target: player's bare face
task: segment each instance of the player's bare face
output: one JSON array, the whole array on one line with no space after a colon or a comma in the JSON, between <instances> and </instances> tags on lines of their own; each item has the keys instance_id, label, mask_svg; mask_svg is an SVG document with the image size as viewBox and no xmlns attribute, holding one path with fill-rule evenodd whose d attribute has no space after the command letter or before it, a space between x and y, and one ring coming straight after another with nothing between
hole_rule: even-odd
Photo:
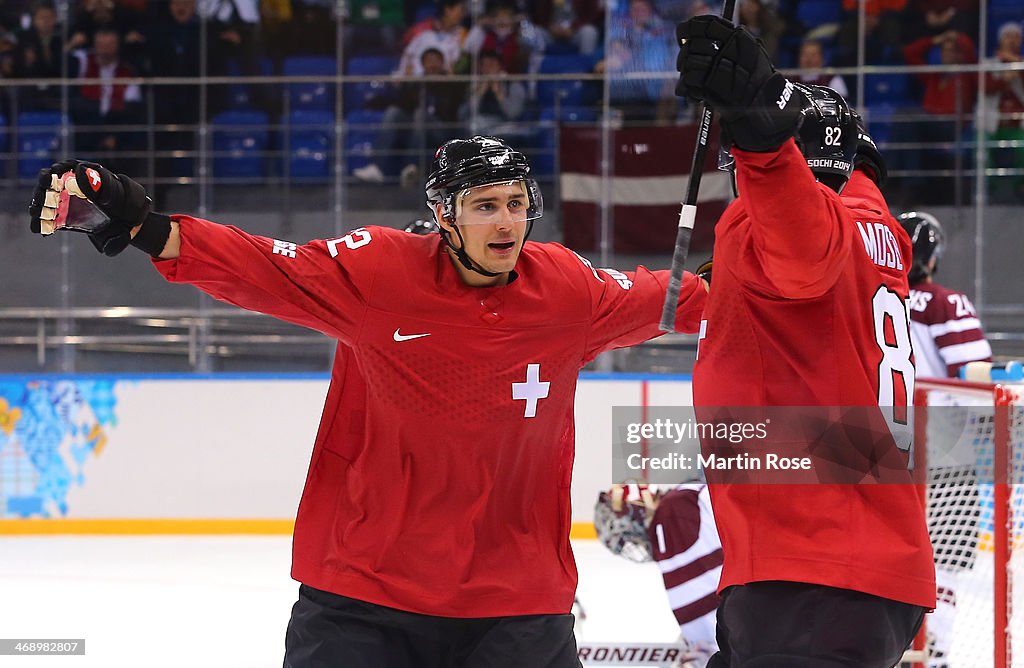
<instances>
[{"instance_id":1,"label":"player's bare face","mask_svg":"<svg viewBox=\"0 0 1024 668\"><path fill-rule=\"evenodd\" d=\"M456 219L466 252L473 261L482 268L500 276L488 277L465 269L461 265L455 264L466 283L472 285L501 285L508 281L508 272L513 270L524 243L527 226L526 213L529 203L525 188L521 182L513 182L470 189L460 199Z\"/></svg>"}]
</instances>

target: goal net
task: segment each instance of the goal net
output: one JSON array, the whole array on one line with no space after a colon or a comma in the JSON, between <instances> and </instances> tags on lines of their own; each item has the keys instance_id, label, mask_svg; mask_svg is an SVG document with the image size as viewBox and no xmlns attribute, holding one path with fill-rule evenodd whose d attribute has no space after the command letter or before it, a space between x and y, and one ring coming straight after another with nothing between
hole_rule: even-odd
<instances>
[{"instance_id":1,"label":"goal net","mask_svg":"<svg viewBox=\"0 0 1024 668\"><path fill-rule=\"evenodd\" d=\"M1013 615L1014 608L1024 613L1024 583L1014 595L1015 574L1024 573L1024 549L1019 549L1024 538L1024 384L991 384L949 380L918 379L916 387L914 467L927 473L922 490L936 562L938 602L935 612L927 616L925 637L921 639L931 667L970 668L1024 666L1024 615ZM1013 660L1013 646L1019 647L1017 660Z\"/></svg>"}]
</instances>

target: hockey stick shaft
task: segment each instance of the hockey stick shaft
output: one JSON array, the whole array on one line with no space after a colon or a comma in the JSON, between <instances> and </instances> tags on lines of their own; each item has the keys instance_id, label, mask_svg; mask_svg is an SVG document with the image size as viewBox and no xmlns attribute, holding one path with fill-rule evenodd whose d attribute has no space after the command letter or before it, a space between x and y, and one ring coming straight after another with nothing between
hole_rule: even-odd
<instances>
[{"instance_id":1,"label":"hockey stick shaft","mask_svg":"<svg viewBox=\"0 0 1024 668\"><path fill-rule=\"evenodd\" d=\"M670 333L675 331L676 313L685 263L687 259L697 210L697 202L712 121L713 111L706 103L702 111L685 198L680 210L677 233L669 279L659 327L661 331ZM735 0L725 0L722 17L731 20L734 12Z\"/></svg>"}]
</instances>

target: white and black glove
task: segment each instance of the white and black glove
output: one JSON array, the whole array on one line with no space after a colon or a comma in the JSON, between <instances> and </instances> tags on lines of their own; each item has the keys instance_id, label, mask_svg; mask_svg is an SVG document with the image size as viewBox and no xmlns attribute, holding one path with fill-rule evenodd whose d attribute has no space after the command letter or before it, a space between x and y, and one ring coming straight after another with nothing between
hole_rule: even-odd
<instances>
[{"instance_id":1,"label":"white and black glove","mask_svg":"<svg viewBox=\"0 0 1024 668\"><path fill-rule=\"evenodd\" d=\"M677 69L680 75L676 88L676 95L707 103L719 113L722 124L735 145L744 150L764 152L774 151L798 130L802 105L801 96L784 76L777 72L762 44L745 29L717 16L703 15L678 23L676 32L680 50L677 60Z\"/></svg>"}]
</instances>

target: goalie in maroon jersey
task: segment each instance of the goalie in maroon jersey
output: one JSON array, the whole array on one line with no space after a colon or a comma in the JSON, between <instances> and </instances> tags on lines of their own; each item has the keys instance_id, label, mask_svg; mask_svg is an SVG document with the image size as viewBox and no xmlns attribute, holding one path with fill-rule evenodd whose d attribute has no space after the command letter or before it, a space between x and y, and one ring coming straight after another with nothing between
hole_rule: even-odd
<instances>
[{"instance_id":1,"label":"goalie in maroon jersey","mask_svg":"<svg viewBox=\"0 0 1024 668\"><path fill-rule=\"evenodd\" d=\"M655 561L661 571L669 605L678 624L686 652L677 668L704 668L710 658L718 649L715 633L715 614L720 600L716 593L723 556L706 484L695 482L676 486L631 484L614 486L608 492L601 492L595 507L594 521L599 540L613 553L636 562Z\"/></svg>"},{"instance_id":2,"label":"goalie in maroon jersey","mask_svg":"<svg viewBox=\"0 0 1024 668\"><path fill-rule=\"evenodd\" d=\"M440 234L411 234L391 228L359 227L338 238L300 244L258 236L191 216L155 214L141 184L95 164L69 160L42 171L30 208L30 227L37 233L62 216L59 183L74 170L79 194L97 206L111 222L87 232L95 248L110 256L133 244L153 257L156 270L170 282L188 283L223 301L321 331L340 343L325 404L294 529L292 575L301 585L285 637L286 667L416 668L578 667L571 608L578 577L570 545L570 482L574 456L573 402L579 370L602 352L655 338L669 272L600 270L562 245L526 241L544 203L524 155L494 137L448 141L436 152L425 193ZM696 333L707 292L699 278L686 274L675 328ZM154 423L167 418L154 406Z\"/></svg>"},{"instance_id":3,"label":"goalie in maroon jersey","mask_svg":"<svg viewBox=\"0 0 1024 668\"><path fill-rule=\"evenodd\" d=\"M934 564L924 514L906 464L912 430L907 417L915 379L906 302L910 245L871 178L853 167L858 145L857 121L843 98L829 88L796 86L776 71L763 48L748 31L718 17L698 16L679 24L678 95L712 104L733 147L738 195L716 225L714 288L709 295L693 379L693 399L698 419L750 407L833 407L846 415L849 406L874 419L871 430L847 429L841 424L804 446L820 446L844 464L856 483L772 484L751 476L730 484L728 476L708 477L724 557L717 622L718 652L708 665L715 668L815 666L889 668L898 662L935 602ZM844 456L856 464L858 453L901 462L881 479L873 466L847 467ZM727 451L728 444L701 436L705 456Z\"/></svg>"}]
</instances>

